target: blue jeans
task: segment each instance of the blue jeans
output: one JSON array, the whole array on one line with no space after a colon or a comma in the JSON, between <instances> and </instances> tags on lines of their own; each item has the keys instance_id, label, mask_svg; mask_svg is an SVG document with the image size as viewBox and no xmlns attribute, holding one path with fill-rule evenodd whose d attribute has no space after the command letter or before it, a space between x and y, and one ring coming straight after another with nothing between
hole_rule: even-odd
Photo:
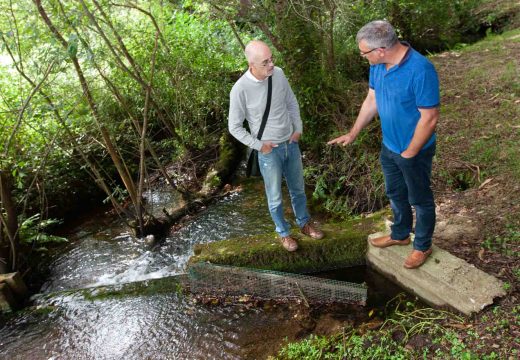
<instances>
[{"instance_id":1,"label":"blue jeans","mask_svg":"<svg viewBox=\"0 0 520 360\"><path fill-rule=\"evenodd\" d=\"M385 180L386 193L389 198L394 217L394 223L391 228L391 238L395 240L402 240L407 238L412 231L413 220L412 205L416 211L416 219L414 249L423 251L428 250L431 246L436 217L434 200L430 182L433 157L435 153L435 143L427 148L420 151L415 157L408 159L404 158L399 154L391 151L383 145L380 155L380 160Z\"/></svg>"},{"instance_id":2,"label":"blue jeans","mask_svg":"<svg viewBox=\"0 0 520 360\"><path fill-rule=\"evenodd\" d=\"M275 229L278 234L283 237L290 235L290 224L285 220L282 199L282 177L285 177L291 200L294 215L295 214L297 225L301 228L309 221L310 217L307 208L301 155L298 143L290 143L287 141L273 148L272 152L265 154L259 153L259 160L260 170L263 177L269 210L275 225Z\"/></svg>"}]
</instances>

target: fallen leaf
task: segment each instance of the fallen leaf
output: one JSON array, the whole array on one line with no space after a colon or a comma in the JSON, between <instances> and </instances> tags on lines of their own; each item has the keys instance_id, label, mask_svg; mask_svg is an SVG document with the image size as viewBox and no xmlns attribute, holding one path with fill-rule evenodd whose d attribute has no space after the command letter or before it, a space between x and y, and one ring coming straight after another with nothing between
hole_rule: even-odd
<instances>
[{"instance_id":1,"label":"fallen leaf","mask_svg":"<svg viewBox=\"0 0 520 360\"><path fill-rule=\"evenodd\" d=\"M484 260L485 249L483 248L481 248L478 253L478 257L481 261L485 261Z\"/></svg>"},{"instance_id":2,"label":"fallen leaf","mask_svg":"<svg viewBox=\"0 0 520 360\"><path fill-rule=\"evenodd\" d=\"M374 319L374 320L368 323L366 323L366 328L370 330L373 330L379 328L383 323L383 321L379 319Z\"/></svg>"}]
</instances>

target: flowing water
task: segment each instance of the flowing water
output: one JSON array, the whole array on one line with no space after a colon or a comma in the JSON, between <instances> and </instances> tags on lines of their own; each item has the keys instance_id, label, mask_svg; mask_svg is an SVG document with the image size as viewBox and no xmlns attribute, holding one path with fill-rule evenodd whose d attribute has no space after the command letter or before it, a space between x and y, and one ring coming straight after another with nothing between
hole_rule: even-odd
<instances>
[{"instance_id":1,"label":"flowing water","mask_svg":"<svg viewBox=\"0 0 520 360\"><path fill-rule=\"evenodd\" d=\"M265 205L262 183L253 183L221 200L186 222L184 227L152 246L124 231L124 227L116 221L110 222L100 217L84 222L72 237L71 244L53 259L49 279L35 298L33 306L10 317L0 327L0 359L248 359L264 358L283 343L284 339L296 339L304 333L296 306L269 304L259 308L246 305L216 306L197 304L187 295L174 290L164 291L164 284L178 284L195 244L216 241L237 236L260 234L274 230ZM353 281L353 277L344 274L357 274L358 282L367 281L368 272L361 270L330 273L323 275ZM176 200L171 194L155 192L148 197L159 210L162 204ZM389 295L369 289L369 302L381 296L386 300ZM139 284L140 290L130 292L131 284ZM112 296L101 296L108 289Z\"/></svg>"}]
</instances>

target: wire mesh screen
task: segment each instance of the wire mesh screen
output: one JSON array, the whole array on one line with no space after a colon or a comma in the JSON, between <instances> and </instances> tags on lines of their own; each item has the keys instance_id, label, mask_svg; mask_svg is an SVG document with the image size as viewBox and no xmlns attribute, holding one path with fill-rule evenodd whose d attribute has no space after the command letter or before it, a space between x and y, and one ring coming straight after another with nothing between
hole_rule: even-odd
<instances>
[{"instance_id":1,"label":"wire mesh screen","mask_svg":"<svg viewBox=\"0 0 520 360\"><path fill-rule=\"evenodd\" d=\"M266 300L273 299L300 299L310 303L350 303L366 305L367 289L365 285L315 277L304 275L265 270L229 266L206 263L198 263L191 266L188 271L189 286L192 293L221 297L229 297L249 295L253 298Z\"/></svg>"}]
</instances>

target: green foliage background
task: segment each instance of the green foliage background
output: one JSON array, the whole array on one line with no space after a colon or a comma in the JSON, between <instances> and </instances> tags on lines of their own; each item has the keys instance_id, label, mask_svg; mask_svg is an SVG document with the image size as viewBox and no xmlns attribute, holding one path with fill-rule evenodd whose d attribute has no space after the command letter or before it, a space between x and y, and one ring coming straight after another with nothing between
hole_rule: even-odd
<instances>
[{"instance_id":1,"label":"green foliage background","mask_svg":"<svg viewBox=\"0 0 520 360\"><path fill-rule=\"evenodd\" d=\"M476 34L481 23L471 16L478 0L435 1L403 0L342 2L330 0L280 1L140 1L115 3L105 0L97 2L110 21L109 25L93 1L63 0L46 0L41 3L58 30L69 43L67 50L63 49L45 25L31 0L0 0L0 121L1 167L13 175L16 188L14 195L25 219L35 213L62 216L97 202L102 195L88 173L88 168L78 153L78 148L99 165L113 190L125 195L92 116L71 62L71 55L78 57L93 95L103 125L107 128L132 174L137 177L138 134L133 128L131 118L142 120L146 93L125 68L130 66L110 25L116 30L145 79L149 80L156 33L160 29L152 88L153 98L157 106L149 109L150 125L148 136L164 165L190 155L193 151L215 146L227 127L228 94L232 85L247 67L238 38L244 43L254 38L263 39L272 45L279 66L283 67L298 97L304 123L303 147L308 184L315 188L315 199L329 211L344 215L377 209L384 204L382 180L377 164L380 134L376 123L348 149L330 148L324 145L327 140L349 128L366 93L366 78L368 66L358 54L355 36L357 29L370 20L386 18L394 24L402 37L422 52L445 48L463 40L464 34ZM17 71L16 66L37 84L41 81L40 91L33 92L33 86ZM120 94L127 108L121 107L104 76ZM90 20L86 8L98 19L99 28ZM177 132L178 137L171 136L164 122ZM57 121L57 112L65 123Z\"/></svg>"}]
</instances>

